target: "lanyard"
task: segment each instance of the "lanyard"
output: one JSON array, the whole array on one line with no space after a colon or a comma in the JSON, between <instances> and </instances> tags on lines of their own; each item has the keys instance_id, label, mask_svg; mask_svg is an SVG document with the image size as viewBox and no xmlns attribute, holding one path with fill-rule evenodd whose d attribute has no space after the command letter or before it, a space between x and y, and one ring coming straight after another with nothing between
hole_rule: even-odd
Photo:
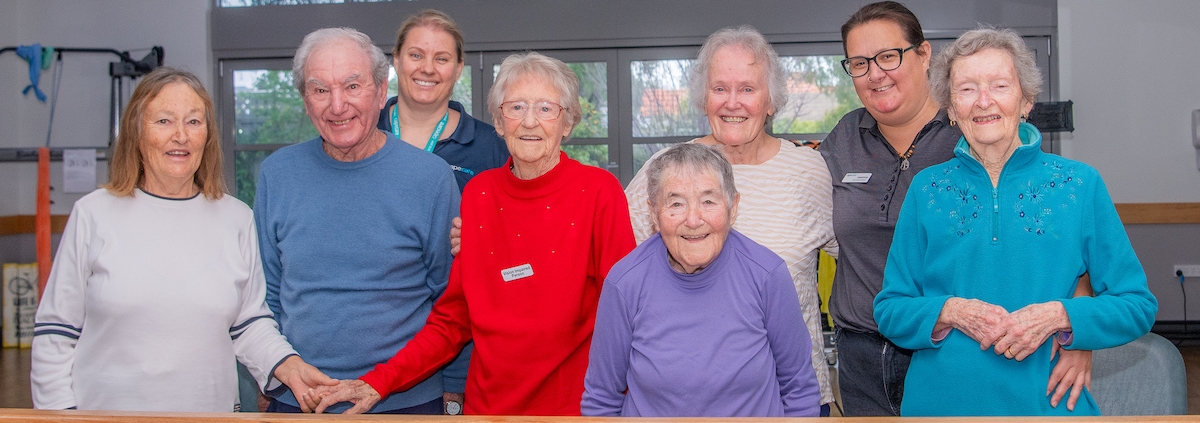
<instances>
[{"instance_id":1,"label":"lanyard","mask_svg":"<svg viewBox=\"0 0 1200 423\"><path fill-rule=\"evenodd\" d=\"M449 110L447 110L445 114L433 131L425 147L425 151L432 153L436 145L448 122ZM401 132L398 115L398 105L393 107L391 115L391 124L393 133L399 140Z\"/></svg>"}]
</instances>

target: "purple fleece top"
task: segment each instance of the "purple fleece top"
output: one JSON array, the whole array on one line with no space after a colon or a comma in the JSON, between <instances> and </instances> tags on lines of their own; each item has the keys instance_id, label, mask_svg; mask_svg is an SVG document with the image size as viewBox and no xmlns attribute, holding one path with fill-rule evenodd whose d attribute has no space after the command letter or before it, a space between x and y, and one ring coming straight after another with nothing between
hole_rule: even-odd
<instances>
[{"instance_id":1,"label":"purple fleece top","mask_svg":"<svg viewBox=\"0 0 1200 423\"><path fill-rule=\"evenodd\" d=\"M732 229L719 256L706 268L694 274L682 274L669 267L667 250L659 234L652 236L612 268L601 294L581 407L582 415L609 416L705 416L709 417L746 416L817 416L819 411L819 388L809 356L810 342L793 284L784 261L771 251Z\"/></svg>"}]
</instances>

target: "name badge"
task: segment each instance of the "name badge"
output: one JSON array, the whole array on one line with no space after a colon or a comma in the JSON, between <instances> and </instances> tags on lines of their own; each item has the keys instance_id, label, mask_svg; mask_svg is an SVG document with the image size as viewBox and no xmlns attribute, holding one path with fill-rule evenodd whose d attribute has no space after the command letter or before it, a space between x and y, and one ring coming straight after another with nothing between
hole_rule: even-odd
<instances>
[{"instance_id":1,"label":"name badge","mask_svg":"<svg viewBox=\"0 0 1200 423\"><path fill-rule=\"evenodd\" d=\"M510 282L514 280L525 278L533 275L534 273L530 264L521 265L505 269L501 271L504 282Z\"/></svg>"},{"instance_id":2,"label":"name badge","mask_svg":"<svg viewBox=\"0 0 1200 423\"><path fill-rule=\"evenodd\" d=\"M854 183L859 184L868 182L872 175L871 173L848 173L842 178L842 183Z\"/></svg>"}]
</instances>

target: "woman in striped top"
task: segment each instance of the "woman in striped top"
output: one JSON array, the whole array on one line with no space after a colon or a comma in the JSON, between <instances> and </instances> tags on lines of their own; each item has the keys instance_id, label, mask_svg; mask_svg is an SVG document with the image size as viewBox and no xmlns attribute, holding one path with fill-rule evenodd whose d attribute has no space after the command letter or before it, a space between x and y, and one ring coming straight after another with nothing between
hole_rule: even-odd
<instances>
[{"instance_id":1,"label":"woman in striped top","mask_svg":"<svg viewBox=\"0 0 1200 423\"><path fill-rule=\"evenodd\" d=\"M817 251L823 248L836 257L837 249L831 224L832 201L831 177L824 161L816 151L770 135L765 131L771 116L786 104L785 76L775 51L756 30L748 26L723 29L711 35L701 49L689 83L690 99L705 112L713 133L689 142L716 146L733 165L736 188L741 195L740 208L733 228L771 250L786 262L801 304L805 324L812 339L811 358L820 386L821 415L829 415L829 405L834 400L824 356L816 278ZM647 177L644 166L626 189L635 236L639 243L654 234L647 194Z\"/></svg>"}]
</instances>

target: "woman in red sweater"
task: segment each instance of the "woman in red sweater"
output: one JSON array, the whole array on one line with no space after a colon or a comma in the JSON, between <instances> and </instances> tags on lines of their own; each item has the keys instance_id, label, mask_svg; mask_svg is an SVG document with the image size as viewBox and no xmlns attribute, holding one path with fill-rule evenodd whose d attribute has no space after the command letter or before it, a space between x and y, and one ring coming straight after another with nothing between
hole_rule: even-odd
<instances>
[{"instance_id":1,"label":"woman in red sweater","mask_svg":"<svg viewBox=\"0 0 1200 423\"><path fill-rule=\"evenodd\" d=\"M498 132L503 137L512 156L505 167L482 172L465 187L462 200L462 245L451 269L449 287L435 305L424 328L391 359L356 380L344 381L329 392L313 392L306 400L319 411L342 400L356 404L347 413L363 412L389 393L406 390L452 360L465 343L473 339L476 347L468 371L464 412L471 414L578 415L600 289L610 268L635 247L626 200L618 180L608 171L578 163L559 149L581 118L577 76L562 62L534 52L512 55L503 61L487 100Z\"/></svg>"}]
</instances>

